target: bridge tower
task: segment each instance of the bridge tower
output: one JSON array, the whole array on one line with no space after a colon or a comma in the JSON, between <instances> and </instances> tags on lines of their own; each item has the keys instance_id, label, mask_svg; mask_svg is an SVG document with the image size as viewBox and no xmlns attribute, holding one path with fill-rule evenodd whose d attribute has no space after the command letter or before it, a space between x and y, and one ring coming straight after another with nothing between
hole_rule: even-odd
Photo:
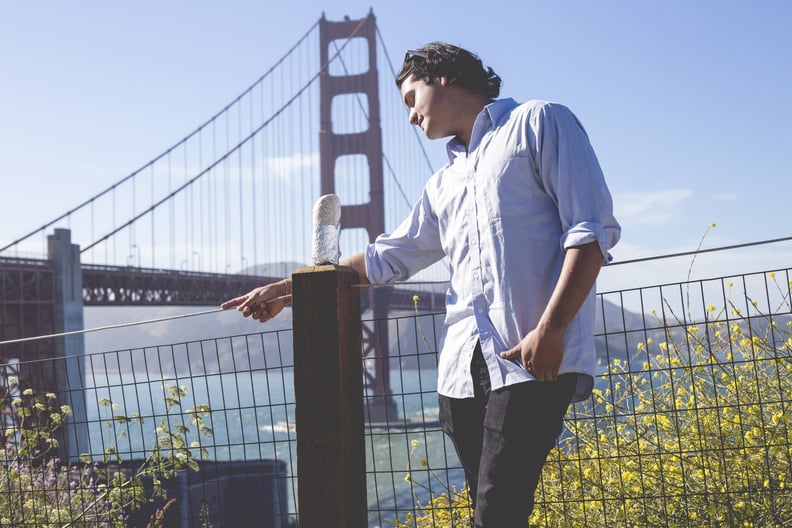
<instances>
[{"instance_id":1,"label":"bridge tower","mask_svg":"<svg viewBox=\"0 0 792 528\"><path fill-rule=\"evenodd\" d=\"M320 160L321 194L336 193L337 162L342 156L361 155L367 160L368 174L360 176L368 178L369 202L342 206L342 229L365 228L370 243L385 230L382 140L378 91L376 40L376 22L372 11L365 19L328 22L323 15L320 21L320 55L322 67L320 78ZM363 356L365 360L367 419L372 422L390 422L398 419L398 412L390 390L389 340L387 319L391 292L384 288L366 290L363 303L373 307L373 325L363 325ZM331 75L329 64L332 44L339 39L358 39L366 44L368 55L368 68L365 72ZM333 100L337 95L356 95L359 104L369 103L366 110L368 125L365 130L348 133L334 133L332 114ZM333 50L340 49L344 42L336 42ZM343 205L344 197L340 196Z\"/></svg>"},{"instance_id":2,"label":"bridge tower","mask_svg":"<svg viewBox=\"0 0 792 528\"><path fill-rule=\"evenodd\" d=\"M48 260L0 258L0 341L10 341L56 333L67 333L83 329L82 277L79 246L71 243L70 232L65 229L56 229L53 235L48 236ZM88 431L83 379L84 340L81 333L55 338L5 344L0 349L0 397L17 396L24 389L32 389L36 394L57 393L59 404L67 404L72 408L73 416L61 431L60 458L75 460L88 449ZM0 424L5 427L9 425L10 415L2 407L12 400L8 398L0 404ZM20 381L17 387L8 386L10 376Z\"/></svg>"}]
</instances>

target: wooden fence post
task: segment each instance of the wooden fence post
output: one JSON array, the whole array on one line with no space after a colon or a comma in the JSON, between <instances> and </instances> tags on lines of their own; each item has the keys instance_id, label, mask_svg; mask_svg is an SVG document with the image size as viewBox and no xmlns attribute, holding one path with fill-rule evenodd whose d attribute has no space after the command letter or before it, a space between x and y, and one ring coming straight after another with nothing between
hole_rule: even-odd
<instances>
[{"instance_id":1,"label":"wooden fence post","mask_svg":"<svg viewBox=\"0 0 792 528\"><path fill-rule=\"evenodd\" d=\"M298 523L300 528L363 527L367 525L367 495L365 458L361 329L359 289L350 287L358 282L358 275L352 268L334 265L323 265L298 269L293 275L293 325L298 491Z\"/></svg>"}]
</instances>

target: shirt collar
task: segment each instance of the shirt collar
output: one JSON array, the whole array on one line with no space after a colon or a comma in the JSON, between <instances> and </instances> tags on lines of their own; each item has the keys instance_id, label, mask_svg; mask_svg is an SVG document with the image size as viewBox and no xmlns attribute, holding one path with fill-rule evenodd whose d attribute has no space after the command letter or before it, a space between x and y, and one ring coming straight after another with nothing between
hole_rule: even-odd
<instances>
[{"instance_id":1,"label":"shirt collar","mask_svg":"<svg viewBox=\"0 0 792 528\"><path fill-rule=\"evenodd\" d=\"M502 98L494 101L484 107L475 120L471 135L470 150L474 150L485 133L499 123L502 117L510 112L513 108L517 106L517 102L512 98ZM461 154L465 154L468 150L463 142L456 136L446 144L447 154L452 163L456 157Z\"/></svg>"}]
</instances>

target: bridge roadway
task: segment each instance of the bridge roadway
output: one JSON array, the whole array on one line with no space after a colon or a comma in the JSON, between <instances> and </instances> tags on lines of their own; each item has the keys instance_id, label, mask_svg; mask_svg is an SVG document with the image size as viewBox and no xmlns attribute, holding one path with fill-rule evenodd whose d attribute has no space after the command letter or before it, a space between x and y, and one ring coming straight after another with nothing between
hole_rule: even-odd
<instances>
[{"instance_id":1,"label":"bridge roadway","mask_svg":"<svg viewBox=\"0 0 792 528\"><path fill-rule=\"evenodd\" d=\"M235 275L161 269L91 265L82 264L83 305L88 306L179 305L188 306L192 305L209 306L219 305L223 301L246 292L258 286L277 281L282 278L239 274ZM414 306L413 295L421 296L421 310L442 310L444 306L444 294L403 287L388 288L390 310L412 310ZM361 289L362 310L370 308L373 296L367 295L368 289Z\"/></svg>"}]
</instances>

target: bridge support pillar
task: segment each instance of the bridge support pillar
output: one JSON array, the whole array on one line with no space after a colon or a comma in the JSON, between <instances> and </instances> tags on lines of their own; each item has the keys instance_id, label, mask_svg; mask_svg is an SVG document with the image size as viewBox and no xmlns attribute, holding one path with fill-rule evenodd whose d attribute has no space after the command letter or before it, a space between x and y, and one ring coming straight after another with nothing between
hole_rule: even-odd
<instances>
[{"instance_id":1,"label":"bridge support pillar","mask_svg":"<svg viewBox=\"0 0 792 528\"><path fill-rule=\"evenodd\" d=\"M74 460L82 453L91 453L88 438L88 426L83 382L84 350L84 335L76 334L55 339L55 375L56 389L60 402L70 405L73 415L66 425L62 440L61 454L69 460ZM54 329L56 333L70 332L84 329L82 290L82 275L79 246L71 243L70 231L66 229L56 229L53 235L48 235L48 257L52 262L54 274Z\"/></svg>"}]
</instances>

